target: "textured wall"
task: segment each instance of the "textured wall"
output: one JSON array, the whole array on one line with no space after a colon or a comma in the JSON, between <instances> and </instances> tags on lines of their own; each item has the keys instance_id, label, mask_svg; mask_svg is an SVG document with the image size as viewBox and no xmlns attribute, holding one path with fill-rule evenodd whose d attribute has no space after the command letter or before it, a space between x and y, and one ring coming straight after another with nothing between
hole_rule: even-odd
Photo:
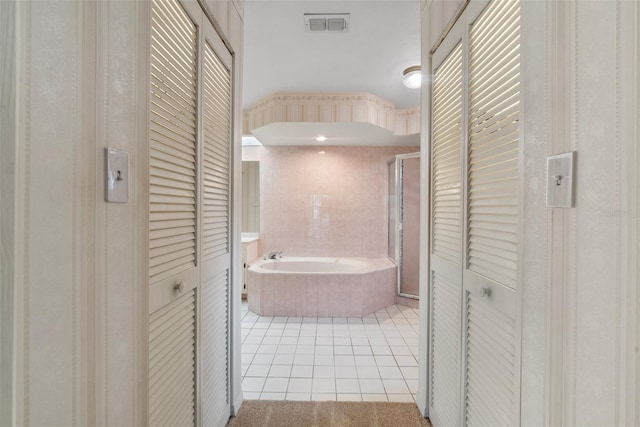
<instances>
[{"instance_id":1,"label":"textured wall","mask_svg":"<svg viewBox=\"0 0 640 427\"><path fill-rule=\"evenodd\" d=\"M285 255L306 256L387 257L387 233L388 173L387 162L397 154L415 151L416 147L324 147L325 155L318 154L320 147L284 147L271 146L258 148L260 162L261 190L261 232L263 251L283 250Z\"/></svg>"}]
</instances>

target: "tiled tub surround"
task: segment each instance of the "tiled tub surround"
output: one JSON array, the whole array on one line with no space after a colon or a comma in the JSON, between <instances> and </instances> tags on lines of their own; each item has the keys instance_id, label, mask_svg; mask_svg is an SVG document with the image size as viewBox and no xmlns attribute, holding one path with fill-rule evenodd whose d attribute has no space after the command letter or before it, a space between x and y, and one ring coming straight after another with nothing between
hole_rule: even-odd
<instances>
[{"instance_id":1,"label":"tiled tub surround","mask_svg":"<svg viewBox=\"0 0 640 427\"><path fill-rule=\"evenodd\" d=\"M298 256L343 257L358 257L379 258L387 256L388 175L387 162L397 154L415 152L419 147L350 147L328 146L307 147L291 146L265 146L261 147L243 147L243 160L260 160L260 209L261 241L265 251L282 250L285 255Z\"/></svg>"},{"instance_id":2,"label":"tiled tub surround","mask_svg":"<svg viewBox=\"0 0 640 427\"><path fill-rule=\"evenodd\" d=\"M363 317L396 303L396 266L387 259L300 257L286 257L278 260L262 260L255 263L248 269L248 298L250 311L265 316Z\"/></svg>"},{"instance_id":3,"label":"tiled tub surround","mask_svg":"<svg viewBox=\"0 0 640 427\"><path fill-rule=\"evenodd\" d=\"M289 400L317 400L413 402L418 384L418 310L403 306L393 305L363 318L325 317L261 317L249 311L246 302L242 307L242 386L244 399Z\"/></svg>"}]
</instances>

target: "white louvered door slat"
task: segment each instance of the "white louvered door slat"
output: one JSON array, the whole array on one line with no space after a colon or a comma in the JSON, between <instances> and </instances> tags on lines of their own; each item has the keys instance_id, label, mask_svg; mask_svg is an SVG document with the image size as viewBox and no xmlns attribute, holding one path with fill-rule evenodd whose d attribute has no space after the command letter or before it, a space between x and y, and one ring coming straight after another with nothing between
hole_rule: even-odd
<instances>
[{"instance_id":1,"label":"white louvered door slat","mask_svg":"<svg viewBox=\"0 0 640 427\"><path fill-rule=\"evenodd\" d=\"M195 360L196 343L195 314L195 296L193 290L170 304L154 312L149 318L149 424L153 426L180 426L195 425L195 402L194 398L196 383Z\"/></svg>"},{"instance_id":2,"label":"white louvered door slat","mask_svg":"<svg viewBox=\"0 0 640 427\"><path fill-rule=\"evenodd\" d=\"M198 271L197 252L197 163L197 27L177 0L154 0L151 5L151 38L149 158L149 384L149 426L192 426L196 424L196 383Z\"/></svg>"},{"instance_id":3,"label":"white louvered door slat","mask_svg":"<svg viewBox=\"0 0 640 427\"><path fill-rule=\"evenodd\" d=\"M430 328L429 332L431 345L429 361L430 384L429 416L434 426L458 426L460 422L460 366L462 318L462 240L463 230L461 185L462 179L463 115L463 52L461 40L461 26L457 25L452 31L453 40L443 44L434 55L432 114L431 173L431 228L430 257L431 273L429 301Z\"/></svg>"},{"instance_id":4,"label":"white louvered door slat","mask_svg":"<svg viewBox=\"0 0 640 427\"><path fill-rule=\"evenodd\" d=\"M202 62L202 170L201 174L202 204L201 208L202 228L201 248L203 268L202 272L201 327L201 392L200 397L202 426L222 427L226 425L230 411L229 390L229 333L230 275L230 232L231 146L231 56L211 27L205 27Z\"/></svg>"},{"instance_id":5,"label":"white louvered door slat","mask_svg":"<svg viewBox=\"0 0 640 427\"><path fill-rule=\"evenodd\" d=\"M464 335L463 424L471 426L510 426L519 424L519 392L520 347L518 298L520 193L522 188L519 166L520 160L520 2L493 0L481 11L471 25L469 35L469 126L468 130L465 240L466 246L464 278Z\"/></svg>"}]
</instances>

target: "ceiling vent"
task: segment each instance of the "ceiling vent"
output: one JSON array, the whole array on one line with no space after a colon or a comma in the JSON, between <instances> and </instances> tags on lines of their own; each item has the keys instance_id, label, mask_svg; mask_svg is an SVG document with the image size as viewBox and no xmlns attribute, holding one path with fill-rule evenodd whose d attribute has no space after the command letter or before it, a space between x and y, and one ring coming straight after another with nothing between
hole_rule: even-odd
<instances>
[{"instance_id":1,"label":"ceiling vent","mask_svg":"<svg viewBox=\"0 0 640 427\"><path fill-rule=\"evenodd\" d=\"M334 32L348 32L349 24L350 14L346 13L338 14L324 14L304 13L305 27L305 31L310 32L323 32L327 31Z\"/></svg>"}]
</instances>

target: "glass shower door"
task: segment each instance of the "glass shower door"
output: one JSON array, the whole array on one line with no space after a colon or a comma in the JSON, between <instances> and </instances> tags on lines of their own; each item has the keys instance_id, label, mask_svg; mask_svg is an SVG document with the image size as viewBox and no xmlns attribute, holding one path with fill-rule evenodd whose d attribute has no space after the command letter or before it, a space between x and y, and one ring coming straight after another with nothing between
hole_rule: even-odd
<instances>
[{"instance_id":1,"label":"glass shower door","mask_svg":"<svg viewBox=\"0 0 640 427\"><path fill-rule=\"evenodd\" d=\"M420 162L419 153L397 155L394 161L389 163L389 247L388 256L398 265L398 295L416 299L419 295L419 257L420 235Z\"/></svg>"}]
</instances>

